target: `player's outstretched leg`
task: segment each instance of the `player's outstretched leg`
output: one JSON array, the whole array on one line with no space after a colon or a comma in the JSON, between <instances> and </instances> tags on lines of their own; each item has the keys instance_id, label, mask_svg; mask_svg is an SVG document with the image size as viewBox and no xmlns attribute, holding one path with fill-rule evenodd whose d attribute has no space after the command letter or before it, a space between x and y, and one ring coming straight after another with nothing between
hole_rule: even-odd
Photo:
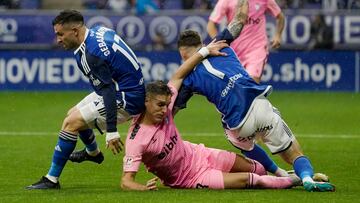
<instances>
[{"instance_id":1,"label":"player's outstretched leg","mask_svg":"<svg viewBox=\"0 0 360 203\"><path fill-rule=\"evenodd\" d=\"M265 175L258 175L254 173L248 173L240 172L238 173L223 173L224 187L229 189L234 188L232 189L239 188L245 188L278 189L284 189L293 187L297 186L301 184L301 182L300 178L295 175L291 175L287 177L280 177Z\"/></svg>"},{"instance_id":2,"label":"player's outstretched leg","mask_svg":"<svg viewBox=\"0 0 360 203\"><path fill-rule=\"evenodd\" d=\"M63 130L59 132L59 137L57 145L55 147L51 166L48 173L45 177L43 177L37 182L31 185L26 187L26 189L60 189L60 185L58 180L61 173L70 155L74 149L76 145L77 139L77 135L72 134Z\"/></svg>"},{"instance_id":3,"label":"player's outstretched leg","mask_svg":"<svg viewBox=\"0 0 360 203\"><path fill-rule=\"evenodd\" d=\"M104 157L97 145L95 137L95 135L92 129L88 129L80 131L79 132L79 136L81 140L82 140L86 147L85 149L78 151L73 152L70 156L69 159L70 161L80 163L84 161L91 161L100 164L104 159Z\"/></svg>"},{"instance_id":4,"label":"player's outstretched leg","mask_svg":"<svg viewBox=\"0 0 360 203\"><path fill-rule=\"evenodd\" d=\"M300 185L301 180L296 176L280 177L266 175L262 176L253 173L249 173L249 188L260 188L267 189L265 188L272 189L285 189Z\"/></svg>"}]
</instances>

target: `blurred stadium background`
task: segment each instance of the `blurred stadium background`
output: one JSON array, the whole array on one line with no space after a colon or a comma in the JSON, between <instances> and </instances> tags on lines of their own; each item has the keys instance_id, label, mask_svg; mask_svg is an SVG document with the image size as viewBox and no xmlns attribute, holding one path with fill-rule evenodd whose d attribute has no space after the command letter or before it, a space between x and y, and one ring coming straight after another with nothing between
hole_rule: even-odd
<instances>
[{"instance_id":1,"label":"blurred stadium background","mask_svg":"<svg viewBox=\"0 0 360 203\"><path fill-rule=\"evenodd\" d=\"M118 187L122 162L121 156L112 156L104 147L103 136L98 139L107 159L101 166L88 163L78 165L68 164L61 178L63 188L61 192L25 191L23 187L35 181L47 172L61 122L68 109L82 99L88 92L89 86L77 67L71 51L64 51L56 45L51 20L63 9L80 9L85 16L87 26L102 24L115 30L135 51L143 65L143 71L146 81L161 79L168 79L181 62L180 57L176 50L176 41L179 32L185 29L196 29L209 42L206 30L207 19L217 0L27 0L0 0L0 111L2 115L0 119L0 202L45 202L54 201L83 202L87 201L94 202L124 201L131 202L192 202L196 201L219 202L233 202L241 196L252 202L353 202L358 201L360 156L358 148L360 141L360 104L360 0L277 0L286 16L286 24L280 50L271 50L262 82L272 84L275 92L269 97L273 104L280 109L284 118L297 136L306 154L310 157L317 171L327 173L332 181L337 187L337 192L330 194L307 194L302 188L286 191L205 191L185 191L161 189L158 193L143 193L119 192ZM178 114L176 122L185 139L237 152L224 138L218 115L214 108L201 97L196 97L189 103L189 108ZM315 16L324 15L326 32L316 33ZM267 20L267 28L269 39L275 32L275 23L271 17ZM141 172L137 178L144 183L152 175ZM121 125L119 130L124 138L128 125ZM275 160L286 169L291 169L275 156Z\"/></svg>"},{"instance_id":2,"label":"blurred stadium background","mask_svg":"<svg viewBox=\"0 0 360 203\"><path fill-rule=\"evenodd\" d=\"M167 79L180 64L180 58L176 51L176 41L179 32L185 29L193 29L199 31L204 39L210 41L206 30L207 19L217 0L64 0L60 1L44 0L0 0L0 90L80 90L87 86L83 77L77 69L72 53L63 51L56 46L51 21L60 10L68 8L83 10L88 28L97 24L102 24L115 30L132 48L136 50L140 60L143 64L143 72L146 80ZM278 1L286 16L286 25L283 35L281 49L272 51L263 78L263 82L273 84L276 90L318 90L359 92L360 4L359 0L298 0L286 1ZM269 39L273 36L275 29L274 18L268 18L267 27ZM325 24L315 24L315 18L320 15L324 16Z\"/></svg>"}]
</instances>

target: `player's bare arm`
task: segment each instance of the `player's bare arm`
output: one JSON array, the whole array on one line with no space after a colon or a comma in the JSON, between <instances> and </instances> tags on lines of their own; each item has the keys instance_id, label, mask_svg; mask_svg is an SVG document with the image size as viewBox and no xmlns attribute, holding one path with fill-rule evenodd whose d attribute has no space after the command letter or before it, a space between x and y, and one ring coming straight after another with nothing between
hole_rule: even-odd
<instances>
[{"instance_id":1,"label":"player's bare arm","mask_svg":"<svg viewBox=\"0 0 360 203\"><path fill-rule=\"evenodd\" d=\"M157 190L157 188L156 184L158 179L157 177L149 180L146 185L144 185L135 181L136 172L124 172L122 178L121 184L121 188L127 190L136 190L140 191L153 190Z\"/></svg>"},{"instance_id":2,"label":"player's bare arm","mask_svg":"<svg viewBox=\"0 0 360 203\"><path fill-rule=\"evenodd\" d=\"M279 48L281 44L281 38L282 34L285 24L285 17L283 13L281 11L276 17L276 32L271 42L271 47L274 48Z\"/></svg>"},{"instance_id":3,"label":"player's bare arm","mask_svg":"<svg viewBox=\"0 0 360 203\"><path fill-rule=\"evenodd\" d=\"M213 38L218 34L217 27L216 23L210 20L209 19L207 26L207 31L210 37Z\"/></svg>"},{"instance_id":4,"label":"player's bare arm","mask_svg":"<svg viewBox=\"0 0 360 203\"><path fill-rule=\"evenodd\" d=\"M233 19L229 24L227 28L232 35L234 39L238 37L246 23L248 15L248 1L246 0L239 0L237 6L237 11L234 18Z\"/></svg>"},{"instance_id":5,"label":"player's bare arm","mask_svg":"<svg viewBox=\"0 0 360 203\"><path fill-rule=\"evenodd\" d=\"M202 48L185 61L178 69L172 77L170 81L171 81L174 86L179 90L181 86L183 80L195 67L198 63L202 61L205 57L209 55L214 56L224 56L227 54L219 51L223 48L228 47L228 45L225 40L215 41L214 39L212 42L207 45L207 46Z\"/></svg>"}]
</instances>

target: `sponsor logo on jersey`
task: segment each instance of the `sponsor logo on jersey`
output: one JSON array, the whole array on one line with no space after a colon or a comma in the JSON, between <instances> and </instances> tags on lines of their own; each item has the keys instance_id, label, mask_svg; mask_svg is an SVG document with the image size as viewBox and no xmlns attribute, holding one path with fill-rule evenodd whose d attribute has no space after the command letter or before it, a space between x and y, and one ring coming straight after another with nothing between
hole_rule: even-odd
<instances>
[{"instance_id":1,"label":"sponsor logo on jersey","mask_svg":"<svg viewBox=\"0 0 360 203\"><path fill-rule=\"evenodd\" d=\"M165 145L162 150L162 152L157 155L157 158L160 160L164 159L174 148L176 144L178 139L177 140L177 136L176 134L170 138L170 142L166 144Z\"/></svg>"},{"instance_id":2,"label":"sponsor logo on jersey","mask_svg":"<svg viewBox=\"0 0 360 203\"><path fill-rule=\"evenodd\" d=\"M251 25L255 25L256 23L256 25L260 23L261 19L259 18L253 18L249 17L246 22L246 24Z\"/></svg>"},{"instance_id":3,"label":"sponsor logo on jersey","mask_svg":"<svg viewBox=\"0 0 360 203\"><path fill-rule=\"evenodd\" d=\"M229 81L227 85L222 91L221 96L223 97L227 96L228 92L234 87L235 83L238 79L242 78L244 76L240 73L238 74L237 74L229 78Z\"/></svg>"},{"instance_id":4,"label":"sponsor logo on jersey","mask_svg":"<svg viewBox=\"0 0 360 203\"><path fill-rule=\"evenodd\" d=\"M90 73L89 78L94 86L97 86L101 84L100 80L96 78L91 74Z\"/></svg>"}]
</instances>

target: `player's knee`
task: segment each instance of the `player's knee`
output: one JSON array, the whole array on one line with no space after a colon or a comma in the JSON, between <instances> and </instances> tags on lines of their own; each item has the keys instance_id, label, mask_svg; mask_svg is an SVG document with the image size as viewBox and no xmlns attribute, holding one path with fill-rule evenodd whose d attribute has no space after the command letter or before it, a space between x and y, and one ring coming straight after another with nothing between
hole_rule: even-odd
<instances>
[{"instance_id":1,"label":"player's knee","mask_svg":"<svg viewBox=\"0 0 360 203\"><path fill-rule=\"evenodd\" d=\"M288 149L281 153L281 155L284 160L285 161L289 164L293 164L294 161L299 157L303 156L303 153L299 150L298 149L293 143L292 146L288 148Z\"/></svg>"},{"instance_id":2,"label":"player's knee","mask_svg":"<svg viewBox=\"0 0 360 203\"><path fill-rule=\"evenodd\" d=\"M82 118L74 112L73 112L65 118L63 122L62 129L68 132L72 132L77 133L77 132L85 127L85 124Z\"/></svg>"}]
</instances>

